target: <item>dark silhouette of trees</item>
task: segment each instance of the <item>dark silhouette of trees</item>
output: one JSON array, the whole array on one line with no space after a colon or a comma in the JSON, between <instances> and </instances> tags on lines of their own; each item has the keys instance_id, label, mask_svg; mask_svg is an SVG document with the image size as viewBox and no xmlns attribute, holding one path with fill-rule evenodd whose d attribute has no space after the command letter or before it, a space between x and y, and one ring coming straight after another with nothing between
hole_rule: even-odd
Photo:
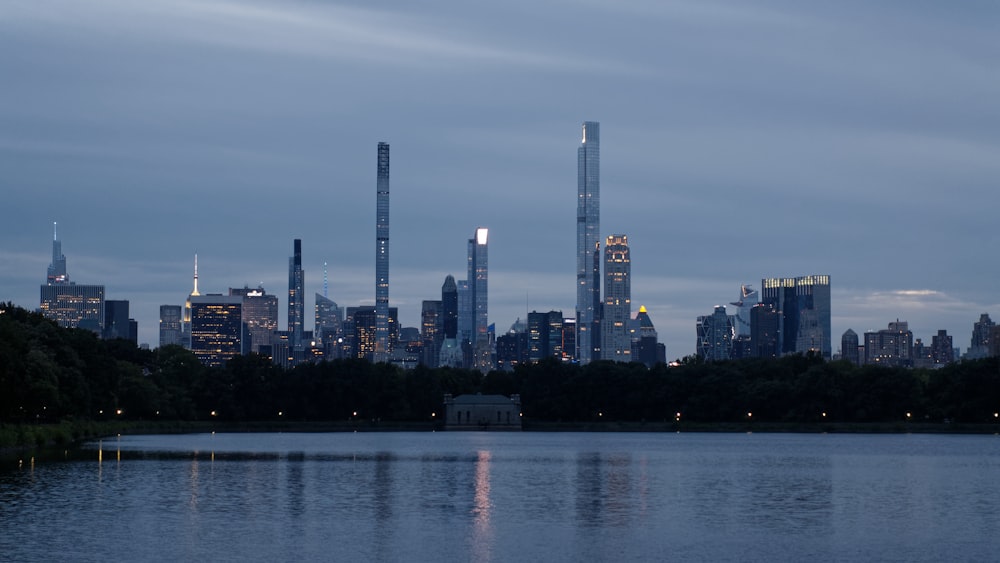
<instances>
[{"instance_id":1,"label":"dark silhouette of trees","mask_svg":"<svg viewBox=\"0 0 1000 563\"><path fill-rule=\"evenodd\" d=\"M936 421L1000 423L1000 363L997 358L960 362L935 370L858 366L845 362L828 362L814 355L708 363L691 358L675 366L594 362L585 366L566 364L552 358L504 372L481 375L478 371L420 366L408 371L390 365L350 359L308 364L285 370L257 354L237 357L221 368L205 368L190 351L174 346L145 351L124 340L101 341L90 331L63 329L42 316L8 304L0 304L0 423L53 422L68 419L90 420L363 421L376 424L383 421L439 421L444 394L520 394L525 420L575 423L606 422L672 422L677 415L690 422L746 422L751 411L753 421L790 423Z\"/></svg>"}]
</instances>

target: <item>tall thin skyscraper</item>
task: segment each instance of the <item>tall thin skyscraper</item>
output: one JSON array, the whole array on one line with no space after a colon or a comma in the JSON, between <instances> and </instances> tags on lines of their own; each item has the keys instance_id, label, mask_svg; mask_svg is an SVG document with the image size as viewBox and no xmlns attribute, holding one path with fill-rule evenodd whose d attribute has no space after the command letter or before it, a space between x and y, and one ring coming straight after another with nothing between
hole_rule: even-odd
<instances>
[{"instance_id":1,"label":"tall thin skyscraper","mask_svg":"<svg viewBox=\"0 0 1000 563\"><path fill-rule=\"evenodd\" d=\"M577 236L577 305L576 309L578 335L577 340L577 358L582 365L595 359L595 348L600 347L600 333L596 328L600 314L599 240L600 232L600 145L599 122L583 122L581 145L578 150L578 191L576 232ZM598 273L592 271L596 266Z\"/></svg>"},{"instance_id":2,"label":"tall thin skyscraper","mask_svg":"<svg viewBox=\"0 0 1000 563\"><path fill-rule=\"evenodd\" d=\"M476 228L475 237L469 240L469 262L468 281L471 292L472 336L474 369L478 369L484 373L492 369L492 354L488 329L488 229L484 227Z\"/></svg>"},{"instance_id":3,"label":"tall thin skyscraper","mask_svg":"<svg viewBox=\"0 0 1000 563\"><path fill-rule=\"evenodd\" d=\"M304 325L304 272L302 268L302 254L301 239L294 239L293 248L293 255L289 259L289 271L287 327L289 334L289 344L294 352L302 349Z\"/></svg>"},{"instance_id":4,"label":"tall thin skyscraper","mask_svg":"<svg viewBox=\"0 0 1000 563\"><path fill-rule=\"evenodd\" d=\"M389 204L390 185L389 181L390 159L390 145L381 141L378 145L377 162L377 197L376 242L375 318L375 351L373 355L373 362L384 362L388 360L389 344L388 310L389 300Z\"/></svg>"},{"instance_id":5,"label":"tall thin skyscraper","mask_svg":"<svg viewBox=\"0 0 1000 563\"><path fill-rule=\"evenodd\" d=\"M631 318L630 265L630 252L626 235L610 235L606 239L604 272L605 297L601 315L602 342L601 349L601 359L623 362L631 362L631 337L628 324Z\"/></svg>"},{"instance_id":6,"label":"tall thin skyscraper","mask_svg":"<svg viewBox=\"0 0 1000 563\"><path fill-rule=\"evenodd\" d=\"M54 236L52 248L52 261L48 269L47 276L47 285L68 284L69 280L67 272L66 257L62 254L61 243L58 238L57 229L57 223L54 222Z\"/></svg>"}]
</instances>

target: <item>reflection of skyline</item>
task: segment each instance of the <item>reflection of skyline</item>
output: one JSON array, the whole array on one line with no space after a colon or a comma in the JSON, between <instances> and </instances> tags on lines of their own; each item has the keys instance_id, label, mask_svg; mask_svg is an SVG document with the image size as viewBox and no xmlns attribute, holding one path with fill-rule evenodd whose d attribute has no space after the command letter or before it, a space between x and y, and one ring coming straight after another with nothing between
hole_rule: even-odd
<instances>
[{"instance_id":1,"label":"reflection of skyline","mask_svg":"<svg viewBox=\"0 0 1000 563\"><path fill-rule=\"evenodd\" d=\"M478 454L475 468L474 485L474 504L472 512L474 518L471 539L471 548L474 561L489 561L491 557L493 540L493 530L491 522L492 509L490 471L490 466L492 455L490 451L480 450Z\"/></svg>"}]
</instances>

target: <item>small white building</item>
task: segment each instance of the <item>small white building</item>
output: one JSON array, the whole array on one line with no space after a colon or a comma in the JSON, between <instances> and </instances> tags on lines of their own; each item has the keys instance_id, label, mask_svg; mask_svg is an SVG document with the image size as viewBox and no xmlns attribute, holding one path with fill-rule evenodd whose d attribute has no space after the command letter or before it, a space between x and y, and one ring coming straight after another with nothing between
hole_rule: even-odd
<instances>
[{"instance_id":1,"label":"small white building","mask_svg":"<svg viewBox=\"0 0 1000 563\"><path fill-rule=\"evenodd\" d=\"M519 394L515 394L508 398L502 395L483 395L478 393L474 395L461 395L454 397L450 394L444 395L445 429L516 430L521 430L521 403Z\"/></svg>"}]
</instances>

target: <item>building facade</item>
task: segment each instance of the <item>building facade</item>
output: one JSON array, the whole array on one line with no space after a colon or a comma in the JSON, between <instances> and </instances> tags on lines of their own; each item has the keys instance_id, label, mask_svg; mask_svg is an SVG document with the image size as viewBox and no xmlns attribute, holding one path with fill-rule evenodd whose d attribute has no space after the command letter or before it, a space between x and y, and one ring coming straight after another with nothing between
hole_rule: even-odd
<instances>
[{"instance_id":1,"label":"building facade","mask_svg":"<svg viewBox=\"0 0 1000 563\"><path fill-rule=\"evenodd\" d=\"M908 328L908 322L898 320L888 324L888 328L873 332L864 333L865 343L865 364L872 364L902 367L911 367L913 363L913 334Z\"/></svg>"},{"instance_id":2,"label":"building facade","mask_svg":"<svg viewBox=\"0 0 1000 563\"><path fill-rule=\"evenodd\" d=\"M246 330L243 318L243 298L238 296L206 295L191 297L191 350L204 365L211 367L221 367L229 360L245 352Z\"/></svg>"},{"instance_id":3,"label":"building facade","mask_svg":"<svg viewBox=\"0 0 1000 563\"><path fill-rule=\"evenodd\" d=\"M828 359L832 356L831 331L831 320L830 277L826 275L812 275L793 278L766 278L762 280L761 302L770 305L778 314L779 327L778 334L778 342L779 354L802 353L815 352Z\"/></svg>"},{"instance_id":4,"label":"building facade","mask_svg":"<svg viewBox=\"0 0 1000 563\"><path fill-rule=\"evenodd\" d=\"M302 248L301 239L293 239L293 255L289 258L287 324L287 330L289 334L289 345L295 355L303 349L304 328L304 272L302 266Z\"/></svg>"},{"instance_id":5,"label":"building facade","mask_svg":"<svg viewBox=\"0 0 1000 563\"><path fill-rule=\"evenodd\" d=\"M600 129L598 122L583 122L581 143L578 149L578 189L576 235L577 268L576 285L576 303L577 351L575 355L580 364L586 364L598 358L601 335L599 328L601 295L600 288Z\"/></svg>"},{"instance_id":6,"label":"building facade","mask_svg":"<svg viewBox=\"0 0 1000 563\"><path fill-rule=\"evenodd\" d=\"M52 261L47 270L46 283L40 286L40 312L47 318L66 328L84 328L102 336L105 317L105 291L103 285L79 285L70 281L67 271L66 258L62 253L61 243L54 227L54 237L52 249Z\"/></svg>"},{"instance_id":7,"label":"building facade","mask_svg":"<svg viewBox=\"0 0 1000 563\"><path fill-rule=\"evenodd\" d=\"M607 236L604 252L604 290L605 296L601 314L600 328L602 332L601 359L619 362L631 362L631 335L629 329L629 323L631 319L630 260L630 252L627 236L623 234Z\"/></svg>"},{"instance_id":8,"label":"building facade","mask_svg":"<svg viewBox=\"0 0 1000 563\"><path fill-rule=\"evenodd\" d=\"M182 346L182 307L178 305L161 305L159 319L159 346L161 347L173 345Z\"/></svg>"},{"instance_id":9,"label":"building facade","mask_svg":"<svg viewBox=\"0 0 1000 563\"><path fill-rule=\"evenodd\" d=\"M735 333L731 318L726 312L726 308L722 306L716 306L712 315L698 317L696 327L697 336L696 349L697 355L706 361L719 361L731 359L733 340Z\"/></svg>"},{"instance_id":10,"label":"building facade","mask_svg":"<svg viewBox=\"0 0 1000 563\"><path fill-rule=\"evenodd\" d=\"M492 369L492 350L489 332L488 315L488 228L480 227L475 230L475 237L468 240L468 280L470 295L472 336L470 340L473 354L473 363L470 367L485 373Z\"/></svg>"},{"instance_id":11,"label":"building facade","mask_svg":"<svg viewBox=\"0 0 1000 563\"><path fill-rule=\"evenodd\" d=\"M278 296L269 293L261 286L252 289L246 286L242 288L229 288L229 295L243 297L243 320L247 327L248 339L244 346L248 352L263 353L271 346L273 333L278 330L279 307Z\"/></svg>"},{"instance_id":12,"label":"building facade","mask_svg":"<svg viewBox=\"0 0 1000 563\"><path fill-rule=\"evenodd\" d=\"M374 362L384 362L388 360L388 354L390 350L389 316L389 204L390 186L389 182L390 162L390 148L388 143L380 142L377 148L377 177L376 248L375 311L376 317Z\"/></svg>"}]
</instances>

